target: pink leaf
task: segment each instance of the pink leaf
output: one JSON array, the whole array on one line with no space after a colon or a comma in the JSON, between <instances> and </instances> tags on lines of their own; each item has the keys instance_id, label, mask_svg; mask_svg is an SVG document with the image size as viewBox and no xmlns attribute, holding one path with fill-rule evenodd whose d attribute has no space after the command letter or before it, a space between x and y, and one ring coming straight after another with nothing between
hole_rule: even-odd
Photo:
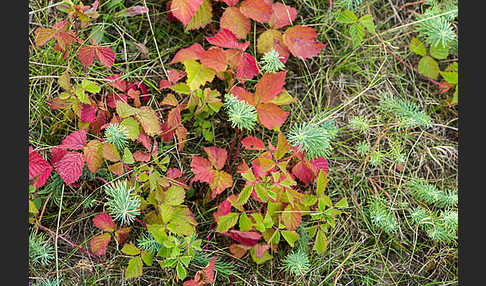
<instances>
[{"instance_id":1,"label":"pink leaf","mask_svg":"<svg viewBox=\"0 0 486 286\"><path fill-rule=\"evenodd\" d=\"M323 170L326 173L328 173L329 168L328 167L328 162L325 158L321 157L317 157L319 158L316 158L309 160L310 166L313 172L315 177L317 177L319 173L319 170Z\"/></svg>"},{"instance_id":2,"label":"pink leaf","mask_svg":"<svg viewBox=\"0 0 486 286\"><path fill-rule=\"evenodd\" d=\"M36 151L34 151L29 153L29 180L35 179L38 176L36 184L35 183L36 188L43 186L49 177L52 170L52 166Z\"/></svg>"},{"instance_id":3,"label":"pink leaf","mask_svg":"<svg viewBox=\"0 0 486 286\"><path fill-rule=\"evenodd\" d=\"M202 4L203 0L172 0L170 8L173 15L174 16L185 25L189 23L193 16Z\"/></svg>"},{"instance_id":4,"label":"pink leaf","mask_svg":"<svg viewBox=\"0 0 486 286\"><path fill-rule=\"evenodd\" d=\"M120 74L114 74L109 76L108 76L104 79L111 80L108 82L108 86L109 85L116 88L120 91L122 92L126 92L127 88L127 83L126 81L121 79L122 75Z\"/></svg>"},{"instance_id":5,"label":"pink leaf","mask_svg":"<svg viewBox=\"0 0 486 286\"><path fill-rule=\"evenodd\" d=\"M297 10L296 9L279 2L275 3L273 3L272 8L272 15L269 21L270 26L274 29L278 29L291 24L295 19L297 14Z\"/></svg>"},{"instance_id":6,"label":"pink leaf","mask_svg":"<svg viewBox=\"0 0 486 286\"><path fill-rule=\"evenodd\" d=\"M260 23L266 22L270 20L272 13L272 9L271 2L262 0L244 0L240 5L240 11L246 16L251 19Z\"/></svg>"},{"instance_id":7,"label":"pink leaf","mask_svg":"<svg viewBox=\"0 0 486 286\"><path fill-rule=\"evenodd\" d=\"M58 161L54 165L57 171L63 180L67 185L71 185L73 183L78 180L82 173L84 162L84 158L81 153L73 152L68 152Z\"/></svg>"},{"instance_id":8,"label":"pink leaf","mask_svg":"<svg viewBox=\"0 0 486 286\"><path fill-rule=\"evenodd\" d=\"M81 121L91 123L95 121L96 117L96 113L97 109L96 106L82 103L84 104L81 105Z\"/></svg>"},{"instance_id":9,"label":"pink leaf","mask_svg":"<svg viewBox=\"0 0 486 286\"><path fill-rule=\"evenodd\" d=\"M194 43L194 44L187 48L181 49L178 51L170 63L171 64L178 63L178 62L182 63L187 60L199 60L201 55L204 51L203 47L198 43Z\"/></svg>"},{"instance_id":10,"label":"pink leaf","mask_svg":"<svg viewBox=\"0 0 486 286\"><path fill-rule=\"evenodd\" d=\"M74 149L76 150L83 149L86 144L86 130L78 130L65 137L65 138L62 142L62 144L58 146L59 148L70 149Z\"/></svg>"},{"instance_id":11,"label":"pink leaf","mask_svg":"<svg viewBox=\"0 0 486 286\"><path fill-rule=\"evenodd\" d=\"M92 252L97 255L105 255L106 253L106 249L111 239L111 235L109 233L105 233L94 237L90 240L90 247Z\"/></svg>"},{"instance_id":12,"label":"pink leaf","mask_svg":"<svg viewBox=\"0 0 486 286\"><path fill-rule=\"evenodd\" d=\"M115 52L109 48L107 47L97 47L95 51L96 55L101 64L109 68L111 68L114 63L115 59Z\"/></svg>"},{"instance_id":13,"label":"pink leaf","mask_svg":"<svg viewBox=\"0 0 486 286\"><path fill-rule=\"evenodd\" d=\"M262 236L260 233L256 232L249 231L245 231L229 230L230 234L232 238L232 239L245 245L251 246L255 245Z\"/></svg>"},{"instance_id":14,"label":"pink leaf","mask_svg":"<svg viewBox=\"0 0 486 286\"><path fill-rule=\"evenodd\" d=\"M313 28L305 26L297 25L287 29L283 36L284 45L285 44L293 55L303 60L307 58L311 58L319 54L319 53L326 45L320 42L315 40L317 36L316 32Z\"/></svg>"},{"instance_id":15,"label":"pink leaf","mask_svg":"<svg viewBox=\"0 0 486 286\"><path fill-rule=\"evenodd\" d=\"M106 232L112 232L115 230L116 226L116 225L113 221L110 215L106 213L101 213L93 217L93 222L96 227Z\"/></svg>"},{"instance_id":16,"label":"pink leaf","mask_svg":"<svg viewBox=\"0 0 486 286\"><path fill-rule=\"evenodd\" d=\"M215 175L215 173L211 168L211 162L204 158L200 157L194 156L192 160L191 165L192 170L195 175L194 180L208 183L212 182Z\"/></svg>"},{"instance_id":17,"label":"pink leaf","mask_svg":"<svg viewBox=\"0 0 486 286\"><path fill-rule=\"evenodd\" d=\"M237 78L246 79L252 79L257 75L258 75L260 69L254 57L249 54L245 52L241 55L236 75Z\"/></svg>"},{"instance_id":18,"label":"pink leaf","mask_svg":"<svg viewBox=\"0 0 486 286\"><path fill-rule=\"evenodd\" d=\"M265 146L263 142L259 139L253 136L249 136L240 141L242 142L241 143L246 149L251 150L265 150Z\"/></svg>"},{"instance_id":19,"label":"pink leaf","mask_svg":"<svg viewBox=\"0 0 486 286\"><path fill-rule=\"evenodd\" d=\"M68 152L66 149L58 148L53 148L50 150L51 154L51 162L53 165L61 159Z\"/></svg>"},{"instance_id":20,"label":"pink leaf","mask_svg":"<svg viewBox=\"0 0 486 286\"><path fill-rule=\"evenodd\" d=\"M216 212L214 213L213 214L214 217L216 222L219 222L219 218L220 216L224 216L230 213L231 209L231 203L227 199L220 203L220 204L218 207Z\"/></svg>"},{"instance_id":21,"label":"pink leaf","mask_svg":"<svg viewBox=\"0 0 486 286\"><path fill-rule=\"evenodd\" d=\"M307 185L311 182L313 178L313 174L312 170L307 167L303 162L298 162L292 169L292 174L294 175L303 182Z\"/></svg>"},{"instance_id":22,"label":"pink leaf","mask_svg":"<svg viewBox=\"0 0 486 286\"><path fill-rule=\"evenodd\" d=\"M183 174L184 173L180 170L176 168L169 168L166 173L166 175L167 177L172 179L181 177Z\"/></svg>"},{"instance_id":23,"label":"pink leaf","mask_svg":"<svg viewBox=\"0 0 486 286\"><path fill-rule=\"evenodd\" d=\"M222 28L215 36L211 37L206 37L206 40L210 43L217 46L225 48L232 48L237 49L243 51L248 47L249 43L249 42L242 43L238 42L237 38L236 37L230 30Z\"/></svg>"},{"instance_id":24,"label":"pink leaf","mask_svg":"<svg viewBox=\"0 0 486 286\"><path fill-rule=\"evenodd\" d=\"M227 153L225 149L220 148L213 146L211 147L205 147L204 150L207 154L208 158L212 165L213 166L218 170L222 169L224 166L225 162L227 158Z\"/></svg>"},{"instance_id":25,"label":"pink leaf","mask_svg":"<svg viewBox=\"0 0 486 286\"><path fill-rule=\"evenodd\" d=\"M149 162L151 157L151 154L149 153L138 150L137 151L133 153L133 156L136 161Z\"/></svg>"}]
</instances>

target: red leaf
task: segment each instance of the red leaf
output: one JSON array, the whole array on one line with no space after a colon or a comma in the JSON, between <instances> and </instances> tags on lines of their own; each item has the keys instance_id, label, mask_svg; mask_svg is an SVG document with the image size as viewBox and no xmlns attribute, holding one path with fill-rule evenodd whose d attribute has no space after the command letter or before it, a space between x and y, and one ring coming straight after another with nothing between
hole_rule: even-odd
<instances>
[{"instance_id":1,"label":"red leaf","mask_svg":"<svg viewBox=\"0 0 486 286\"><path fill-rule=\"evenodd\" d=\"M127 88L127 83L126 81L121 79L122 75L120 74L114 74L109 76L108 76L104 79L111 80L108 82L108 86L109 85L116 88L120 91L122 92L126 92Z\"/></svg>"},{"instance_id":2,"label":"red leaf","mask_svg":"<svg viewBox=\"0 0 486 286\"><path fill-rule=\"evenodd\" d=\"M37 181L35 184L36 188L43 186L49 177L52 170L52 166L46 161L38 151L33 151L29 153L29 180L35 179L37 177Z\"/></svg>"},{"instance_id":3,"label":"red leaf","mask_svg":"<svg viewBox=\"0 0 486 286\"><path fill-rule=\"evenodd\" d=\"M128 237L130 230L131 232L131 227L124 227L126 228L121 228L115 231L115 238L118 242L119 245L122 245Z\"/></svg>"},{"instance_id":4,"label":"red leaf","mask_svg":"<svg viewBox=\"0 0 486 286\"><path fill-rule=\"evenodd\" d=\"M149 162L151 157L151 154L143 151L138 150L133 153L134 160L135 159L137 161Z\"/></svg>"},{"instance_id":5,"label":"red leaf","mask_svg":"<svg viewBox=\"0 0 486 286\"><path fill-rule=\"evenodd\" d=\"M214 36L212 37L206 37L206 40L210 43L217 46L225 48L232 48L237 49L243 51L248 47L249 43L249 42L242 43L238 42L238 41L235 35L230 30L223 28Z\"/></svg>"},{"instance_id":6,"label":"red leaf","mask_svg":"<svg viewBox=\"0 0 486 286\"><path fill-rule=\"evenodd\" d=\"M168 75L168 79L171 83L175 83L185 76L186 76L186 74L185 72L172 69L171 69L167 71Z\"/></svg>"},{"instance_id":7,"label":"red leaf","mask_svg":"<svg viewBox=\"0 0 486 286\"><path fill-rule=\"evenodd\" d=\"M126 103L128 99L127 95L125 94L118 94L110 93L106 98L106 103L108 107L115 109L116 107L116 101L121 101Z\"/></svg>"},{"instance_id":8,"label":"red leaf","mask_svg":"<svg viewBox=\"0 0 486 286\"><path fill-rule=\"evenodd\" d=\"M204 0L172 0L170 8L171 8L171 13L180 21L185 25L187 25L188 24L195 13L199 8Z\"/></svg>"},{"instance_id":9,"label":"red leaf","mask_svg":"<svg viewBox=\"0 0 486 286\"><path fill-rule=\"evenodd\" d=\"M81 121L91 123L95 121L96 117L96 113L97 109L96 106L82 103L81 106Z\"/></svg>"},{"instance_id":10,"label":"red leaf","mask_svg":"<svg viewBox=\"0 0 486 286\"><path fill-rule=\"evenodd\" d=\"M236 86L231 90L231 94L238 98L239 100L243 100L247 102L247 103L251 105L256 106L256 103L253 94L247 91L243 88Z\"/></svg>"},{"instance_id":11,"label":"red leaf","mask_svg":"<svg viewBox=\"0 0 486 286\"><path fill-rule=\"evenodd\" d=\"M251 250L251 246L248 246L240 244L231 244L229 247L229 251L237 258L241 258L250 248Z\"/></svg>"},{"instance_id":12,"label":"red leaf","mask_svg":"<svg viewBox=\"0 0 486 286\"><path fill-rule=\"evenodd\" d=\"M216 212L214 213L213 214L214 217L216 222L219 222L219 218L220 216L224 216L230 213L231 209L231 203L227 199L220 203L220 204L218 207Z\"/></svg>"},{"instance_id":13,"label":"red leaf","mask_svg":"<svg viewBox=\"0 0 486 286\"><path fill-rule=\"evenodd\" d=\"M264 253L270 248L270 246L269 244L265 244L259 243L261 244L256 244L253 249L254 249L255 254L257 258L259 258L263 257Z\"/></svg>"},{"instance_id":14,"label":"red leaf","mask_svg":"<svg viewBox=\"0 0 486 286\"><path fill-rule=\"evenodd\" d=\"M235 6L238 2L240 0L223 0L223 2L227 4L229 6Z\"/></svg>"},{"instance_id":15,"label":"red leaf","mask_svg":"<svg viewBox=\"0 0 486 286\"><path fill-rule=\"evenodd\" d=\"M282 93L283 88L285 81L286 71L282 72L274 73L265 73L262 77L258 82L255 87L255 94L256 102L266 102L271 100L278 95Z\"/></svg>"},{"instance_id":16,"label":"red leaf","mask_svg":"<svg viewBox=\"0 0 486 286\"><path fill-rule=\"evenodd\" d=\"M258 105L257 105L256 109L258 114L258 116L262 125L271 130L273 127L280 127L284 123L286 119L290 112L283 111L278 105L271 103L263 103Z\"/></svg>"},{"instance_id":17,"label":"red leaf","mask_svg":"<svg viewBox=\"0 0 486 286\"><path fill-rule=\"evenodd\" d=\"M227 7L223 13L220 20L220 27L226 29L230 30L238 39L245 39L250 31L251 27L250 19L241 13L240 9L236 7Z\"/></svg>"},{"instance_id":18,"label":"red leaf","mask_svg":"<svg viewBox=\"0 0 486 286\"><path fill-rule=\"evenodd\" d=\"M204 158L200 157L194 156L192 160L191 165L192 170L195 175L194 180L202 182L206 182L208 183L212 182L215 175L215 171L211 169L211 162Z\"/></svg>"},{"instance_id":19,"label":"red leaf","mask_svg":"<svg viewBox=\"0 0 486 286\"><path fill-rule=\"evenodd\" d=\"M274 29L278 29L291 24L295 19L297 14L297 10L296 9L279 2L275 3L273 3L272 8L272 12L273 10L271 17L269 21L270 26Z\"/></svg>"},{"instance_id":20,"label":"red leaf","mask_svg":"<svg viewBox=\"0 0 486 286\"><path fill-rule=\"evenodd\" d=\"M304 162L298 162L292 169L292 174L294 175L303 182L304 182L306 186L312 181L314 175L313 174L312 170L308 168Z\"/></svg>"},{"instance_id":21,"label":"red leaf","mask_svg":"<svg viewBox=\"0 0 486 286\"><path fill-rule=\"evenodd\" d=\"M319 54L320 50L326 46L326 45L322 43L315 40L317 36L316 32L313 28L299 25L297 25L287 29L284 33L283 38L284 43L289 49L292 54L293 55L303 60L306 58L311 58Z\"/></svg>"},{"instance_id":22,"label":"red leaf","mask_svg":"<svg viewBox=\"0 0 486 286\"><path fill-rule=\"evenodd\" d=\"M257 22L262 23L269 21L271 17L272 13L272 7L267 1L261 0L244 0L240 5L240 11L246 16Z\"/></svg>"},{"instance_id":23,"label":"red leaf","mask_svg":"<svg viewBox=\"0 0 486 286\"><path fill-rule=\"evenodd\" d=\"M116 226L116 225L113 221L110 215L106 213L101 213L97 215L92 219L95 226L100 229L106 232L112 232L115 230Z\"/></svg>"},{"instance_id":24,"label":"red leaf","mask_svg":"<svg viewBox=\"0 0 486 286\"><path fill-rule=\"evenodd\" d=\"M71 149L80 150L78 149L83 149L86 144L86 130L78 130L65 137L65 138L62 142L62 144L58 146L58 148Z\"/></svg>"},{"instance_id":25,"label":"red leaf","mask_svg":"<svg viewBox=\"0 0 486 286\"><path fill-rule=\"evenodd\" d=\"M260 233L256 232L249 231L245 231L229 230L230 234L232 238L232 239L245 245L251 246L255 245L262 236Z\"/></svg>"},{"instance_id":26,"label":"red leaf","mask_svg":"<svg viewBox=\"0 0 486 286\"><path fill-rule=\"evenodd\" d=\"M178 63L178 62L182 63L187 60L199 60L201 55L204 51L203 47L198 43L194 43L194 44L187 48L181 49L176 53L170 64Z\"/></svg>"},{"instance_id":27,"label":"red leaf","mask_svg":"<svg viewBox=\"0 0 486 286\"><path fill-rule=\"evenodd\" d=\"M184 173L180 170L176 168L169 168L166 173L166 176L169 178L173 179L181 177L183 174Z\"/></svg>"},{"instance_id":28,"label":"red leaf","mask_svg":"<svg viewBox=\"0 0 486 286\"><path fill-rule=\"evenodd\" d=\"M140 132L139 135L139 136L136 140L137 142L142 143L143 146L149 151L153 150L152 149L151 138L147 135L144 133Z\"/></svg>"},{"instance_id":29,"label":"red leaf","mask_svg":"<svg viewBox=\"0 0 486 286\"><path fill-rule=\"evenodd\" d=\"M84 159L81 153L73 152L67 152L61 159L54 164L54 166L61 177L66 184L70 185L76 181L82 175L82 171L84 163Z\"/></svg>"},{"instance_id":30,"label":"red leaf","mask_svg":"<svg viewBox=\"0 0 486 286\"><path fill-rule=\"evenodd\" d=\"M206 275L207 279L203 279L203 282L206 283L213 283L214 281L214 273L215 257L213 257L208 264L203 270Z\"/></svg>"},{"instance_id":31,"label":"red leaf","mask_svg":"<svg viewBox=\"0 0 486 286\"><path fill-rule=\"evenodd\" d=\"M233 182L231 175L223 171L221 171L213 170L214 174L215 174L213 179L210 184L212 198L214 198L219 194L223 192L226 189L232 186Z\"/></svg>"},{"instance_id":32,"label":"red leaf","mask_svg":"<svg viewBox=\"0 0 486 286\"><path fill-rule=\"evenodd\" d=\"M58 148L53 148L50 150L51 154L51 162L53 165L61 159L68 152L66 149Z\"/></svg>"},{"instance_id":33,"label":"red leaf","mask_svg":"<svg viewBox=\"0 0 486 286\"><path fill-rule=\"evenodd\" d=\"M328 173L328 162L325 158L321 157L317 157L319 158L316 158L309 160L310 166L314 174L314 177L317 177L319 173L319 170L323 170L326 173Z\"/></svg>"},{"instance_id":34,"label":"red leaf","mask_svg":"<svg viewBox=\"0 0 486 286\"><path fill-rule=\"evenodd\" d=\"M249 136L241 140L241 143L246 149L251 150L265 150L265 146L263 142L259 139L253 136Z\"/></svg>"},{"instance_id":35,"label":"red leaf","mask_svg":"<svg viewBox=\"0 0 486 286\"><path fill-rule=\"evenodd\" d=\"M227 158L227 153L225 149L220 148L213 146L211 147L205 147L204 150L207 153L209 161L211 162L212 166L216 168L217 170L221 170L224 166L225 162Z\"/></svg>"},{"instance_id":36,"label":"red leaf","mask_svg":"<svg viewBox=\"0 0 486 286\"><path fill-rule=\"evenodd\" d=\"M257 75L258 75L260 69L256 61L253 56L252 56L248 53L245 52L241 55L237 70L236 76L237 78L246 79L252 79Z\"/></svg>"},{"instance_id":37,"label":"red leaf","mask_svg":"<svg viewBox=\"0 0 486 286\"><path fill-rule=\"evenodd\" d=\"M109 48L107 47L97 47L95 50L96 57L97 57L101 64L109 68L111 68L114 63L115 59L115 52Z\"/></svg>"},{"instance_id":38,"label":"red leaf","mask_svg":"<svg viewBox=\"0 0 486 286\"><path fill-rule=\"evenodd\" d=\"M111 235L109 233L105 233L94 237L90 240L90 245L91 251L95 254L100 256L106 254L106 249L111 239Z\"/></svg>"},{"instance_id":39,"label":"red leaf","mask_svg":"<svg viewBox=\"0 0 486 286\"><path fill-rule=\"evenodd\" d=\"M225 71L227 66L226 55L224 51L221 48L217 47L211 47L206 51L202 52L200 60L202 65L208 68L211 68L218 72L223 72Z\"/></svg>"},{"instance_id":40,"label":"red leaf","mask_svg":"<svg viewBox=\"0 0 486 286\"><path fill-rule=\"evenodd\" d=\"M81 47L78 53L78 57L82 64L86 67L87 67L93 64L95 54L95 50L93 47L89 46L85 46Z\"/></svg>"}]
</instances>

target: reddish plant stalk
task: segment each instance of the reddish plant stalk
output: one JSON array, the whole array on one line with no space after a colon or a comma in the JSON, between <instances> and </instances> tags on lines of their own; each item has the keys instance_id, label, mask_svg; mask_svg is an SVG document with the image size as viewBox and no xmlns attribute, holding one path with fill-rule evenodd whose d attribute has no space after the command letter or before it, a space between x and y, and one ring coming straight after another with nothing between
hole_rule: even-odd
<instances>
[{"instance_id":1,"label":"reddish plant stalk","mask_svg":"<svg viewBox=\"0 0 486 286\"><path fill-rule=\"evenodd\" d=\"M103 264L103 263L98 257L87 250L76 244L63 237L63 236L40 224L38 224L38 226L39 228L44 230L61 239L67 243L74 248L78 248L82 252L92 257L98 261L99 263Z\"/></svg>"},{"instance_id":2,"label":"reddish plant stalk","mask_svg":"<svg viewBox=\"0 0 486 286\"><path fill-rule=\"evenodd\" d=\"M239 130L237 126L235 129L235 132L232 141L228 156L227 164L224 171L229 172L230 162L231 157L234 144L236 140L237 134L238 136Z\"/></svg>"},{"instance_id":3,"label":"reddish plant stalk","mask_svg":"<svg viewBox=\"0 0 486 286\"><path fill-rule=\"evenodd\" d=\"M422 74L414 67L410 65L404 61L399 57L396 55L391 51L386 49L386 48L383 44L379 44L376 40L375 43L381 46L384 50L390 54L397 60L403 64L410 69L414 71L422 76L434 84L438 86L440 85L440 83Z\"/></svg>"}]
</instances>

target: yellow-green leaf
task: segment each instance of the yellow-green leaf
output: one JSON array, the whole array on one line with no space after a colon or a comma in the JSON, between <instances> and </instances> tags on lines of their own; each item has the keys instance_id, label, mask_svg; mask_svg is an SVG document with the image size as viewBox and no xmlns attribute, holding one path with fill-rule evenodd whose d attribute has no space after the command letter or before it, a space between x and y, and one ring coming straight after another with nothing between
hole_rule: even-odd
<instances>
[{"instance_id":1,"label":"yellow-green leaf","mask_svg":"<svg viewBox=\"0 0 486 286\"><path fill-rule=\"evenodd\" d=\"M206 82L210 82L213 80L216 73L213 69L207 68L200 64L194 60L184 60L185 71L187 75L187 85L193 90L197 90L202 84L203 86Z\"/></svg>"},{"instance_id":2,"label":"yellow-green leaf","mask_svg":"<svg viewBox=\"0 0 486 286\"><path fill-rule=\"evenodd\" d=\"M126 254L129 255L137 255L141 253L140 249L136 247L136 246L131 243L126 243L123 247L121 251Z\"/></svg>"},{"instance_id":3,"label":"yellow-green leaf","mask_svg":"<svg viewBox=\"0 0 486 286\"><path fill-rule=\"evenodd\" d=\"M418 38L415 37L411 39L410 46L410 50L416 54L417 54L423 57L424 56L426 56L426 49L424 45Z\"/></svg>"},{"instance_id":4,"label":"yellow-green leaf","mask_svg":"<svg viewBox=\"0 0 486 286\"><path fill-rule=\"evenodd\" d=\"M437 62L431 57L429 56L424 56L419 62L418 67L418 71L425 76L429 77L433 79L437 79L439 74L439 66Z\"/></svg>"},{"instance_id":5,"label":"yellow-green leaf","mask_svg":"<svg viewBox=\"0 0 486 286\"><path fill-rule=\"evenodd\" d=\"M229 214L219 217L219 221L217 227L216 232L220 232L222 233L226 232L237 223L239 214L237 213L229 213Z\"/></svg>"},{"instance_id":6,"label":"yellow-green leaf","mask_svg":"<svg viewBox=\"0 0 486 286\"><path fill-rule=\"evenodd\" d=\"M319 230L317 233L314 246L313 249L317 251L318 254L321 254L326 251L327 247L327 238L325 234L322 230Z\"/></svg>"},{"instance_id":7,"label":"yellow-green leaf","mask_svg":"<svg viewBox=\"0 0 486 286\"><path fill-rule=\"evenodd\" d=\"M297 240L299 236L297 232L296 231L292 231L282 230L281 232L284 239L288 242L291 247L294 247L294 244Z\"/></svg>"},{"instance_id":8,"label":"yellow-green leaf","mask_svg":"<svg viewBox=\"0 0 486 286\"><path fill-rule=\"evenodd\" d=\"M131 258L128 263L128 265L125 272L125 279L128 279L138 277L142 275L142 268L143 264L140 256L136 256L136 257Z\"/></svg>"}]
</instances>

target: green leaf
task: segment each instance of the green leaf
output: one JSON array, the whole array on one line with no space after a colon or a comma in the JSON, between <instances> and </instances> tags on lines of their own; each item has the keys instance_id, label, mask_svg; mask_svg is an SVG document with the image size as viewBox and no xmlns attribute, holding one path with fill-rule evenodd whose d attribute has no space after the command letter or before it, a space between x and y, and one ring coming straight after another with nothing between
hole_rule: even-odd
<instances>
[{"instance_id":1,"label":"green leaf","mask_svg":"<svg viewBox=\"0 0 486 286\"><path fill-rule=\"evenodd\" d=\"M136 246L131 243L126 243L123 247L121 251L126 254L129 255L137 255L141 253L140 249L136 247Z\"/></svg>"},{"instance_id":2,"label":"green leaf","mask_svg":"<svg viewBox=\"0 0 486 286\"><path fill-rule=\"evenodd\" d=\"M128 279L138 277L142 275L142 267L143 265L142 260L139 255L135 257L131 258L128 263L125 274L125 279Z\"/></svg>"},{"instance_id":3,"label":"green leaf","mask_svg":"<svg viewBox=\"0 0 486 286\"><path fill-rule=\"evenodd\" d=\"M128 138L132 140L136 140L139 136L139 130L140 124L132 117L128 117L121 122L121 125L127 128Z\"/></svg>"},{"instance_id":4,"label":"green leaf","mask_svg":"<svg viewBox=\"0 0 486 286\"><path fill-rule=\"evenodd\" d=\"M323 194L329 181L329 179L327 173L320 169L317 180L317 185L316 194L319 195Z\"/></svg>"},{"instance_id":5,"label":"green leaf","mask_svg":"<svg viewBox=\"0 0 486 286\"><path fill-rule=\"evenodd\" d=\"M240 216L239 221L239 225L240 231L248 231L252 229L252 222L249 218L245 213L242 213Z\"/></svg>"},{"instance_id":6,"label":"green leaf","mask_svg":"<svg viewBox=\"0 0 486 286\"><path fill-rule=\"evenodd\" d=\"M267 261L272 259L274 257L270 254L269 254L268 250L264 252L263 256L259 258L257 257L255 253L254 249L253 247L250 251L250 254L253 260L256 264L261 264Z\"/></svg>"},{"instance_id":7,"label":"green leaf","mask_svg":"<svg viewBox=\"0 0 486 286\"><path fill-rule=\"evenodd\" d=\"M430 55L436 59L440 60L445 59L446 59L449 53L449 47L447 46L444 47L440 42L438 45L431 45L430 50Z\"/></svg>"},{"instance_id":8,"label":"green leaf","mask_svg":"<svg viewBox=\"0 0 486 286\"><path fill-rule=\"evenodd\" d=\"M259 184L255 184L254 187L255 191L258 196L263 202L267 202L269 198L267 192L267 190Z\"/></svg>"},{"instance_id":9,"label":"green leaf","mask_svg":"<svg viewBox=\"0 0 486 286\"><path fill-rule=\"evenodd\" d=\"M170 88L174 91L178 93L185 94L190 94L191 90L189 86L185 83L179 83L171 87Z\"/></svg>"},{"instance_id":10,"label":"green leaf","mask_svg":"<svg viewBox=\"0 0 486 286\"><path fill-rule=\"evenodd\" d=\"M359 21L363 27L364 26L366 29L370 34L376 34L375 27L373 20L372 15L368 14L363 16L359 19Z\"/></svg>"},{"instance_id":11,"label":"green leaf","mask_svg":"<svg viewBox=\"0 0 486 286\"><path fill-rule=\"evenodd\" d=\"M335 207L348 207L348 203L346 198L343 198L335 204Z\"/></svg>"},{"instance_id":12,"label":"green leaf","mask_svg":"<svg viewBox=\"0 0 486 286\"><path fill-rule=\"evenodd\" d=\"M148 266L152 266L153 264L153 260L154 254L151 252L147 250L141 253L141 257L144 263Z\"/></svg>"},{"instance_id":13,"label":"green leaf","mask_svg":"<svg viewBox=\"0 0 486 286\"><path fill-rule=\"evenodd\" d=\"M423 57L426 56L426 49L424 45L418 38L415 37L411 39L410 46L410 50L416 54L417 54Z\"/></svg>"},{"instance_id":14,"label":"green leaf","mask_svg":"<svg viewBox=\"0 0 486 286\"><path fill-rule=\"evenodd\" d=\"M193 90L197 90L200 86L205 84L206 82L210 82L214 79L215 73L214 69L207 68L200 64L194 60L187 60L183 62L185 67L185 71L187 75L187 85Z\"/></svg>"},{"instance_id":15,"label":"green leaf","mask_svg":"<svg viewBox=\"0 0 486 286\"><path fill-rule=\"evenodd\" d=\"M313 249L317 251L318 254L321 254L326 251L327 247L327 238L325 234L322 230L319 230L317 233L315 240L315 243Z\"/></svg>"},{"instance_id":16,"label":"green leaf","mask_svg":"<svg viewBox=\"0 0 486 286\"><path fill-rule=\"evenodd\" d=\"M308 194L304 194L304 200L302 202L303 205L306 206L313 206L317 201L317 199L315 195Z\"/></svg>"},{"instance_id":17,"label":"green leaf","mask_svg":"<svg viewBox=\"0 0 486 286\"><path fill-rule=\"evenodd\" d=\"M167 241L168 237L165 231L165 229L163 225L159 224L147 224L147 229L150 234L154 237L156 241L162 244L163 243L166 241Z\"/></svg>"},{"instance_id":18,"label":"green leaf","mask_svg":"<svg viewBox=\"0 0 486 286\"><path fill-rule=\"evenodd\" d=\"M71 87L70 82L70 77L68 72L66 71L59 77L58 82L59 86L61 86L64 90L69 91L70 91Z\"/></svg>"},{"instance_id":19,"label":"green leaf","mask_svg":"<svg viewBox=\"0 0 486 286\"><path fill-rule=\"evenodd\" d=\"M353 23L357 21L358 21L358 19L357 17L352 11L348 10L343 10L336 18L336 19L339 23L346 24Z\"/></svg>"},{"instance_id":20,"label":"green leaf","mask_svg":"<svg viewBox=\"0 0 486 286\"><path fill-rule=\"evenodd\" d=\"M194 14L191 19L187 24L185 28L185 32L196 29L204 27L211 22L212 18L212 9L211 2L208 0L203 0L197 11Z\"/></svg>"},{"instance_id":21,"label":"green leaf","mask_svg":"<svg viewBox=\"0 0 486 286\"><path fill-rule=\"evenodd\" d=\"M172 219L174 211L174 207L171 206L164 203L164 204L159 205L159 211L161 215L162 219L163 223L167 223Z\"/></svg>"},{"instance_id":22,"label":"green leaf","mask_svg":"<svg viewBox=\"0 0 486 286\"><path fill-rule=\"evenodd\" d=\"M166 192L165 203L169 205L176 206L182 204L184 200L185 196L185 190L181 187L176 185L172 185Z\"/></svg>"},{"instance_id":23,"label":"green leaf","mask_svg":"<svg viewBox=\"0 0 486 286\"><path fill-rule=\"evenodd\" d=\"M349 31L350 35L351 35L353 47L357 47L363 40L365 32L363 27L362 25L358 23L355 23L350 26Z\"/></svg>"},{"instance_id":24,"label":"green leaf","mask_svg":"<svg viewBox=\"0 0 486 286\"><path fill-rule=\"evenodd\" d=\"M86 104L90 104L89 96L87 95L82 87L78 85L77 87L76 85L76 92L75 90L76 95L81 102Z\"/></svg>"},{"instance_id":25,"label":"green leaf","mask_svg":"<svg viewBox=\"0 0 486 286\"><path fill-rule=\"evenodd\" d=\"M289 244L292 247L294 247L294 244L297 240L299 236L297 232L296 231L292 231L282 230L281 232L284 238Z\"/></svg>"},{"instance_id":26,"label":"green leaf","mask_svg":"<svg viewBox=\"0 0 486 286\"><path fill-rule=\"evenodd\" d=\"M124 149L124 153L122 159L123 162L127 164L131 164L135 163L135 161L131 152L128 148L129 147L125 147Z\"/></svg>"},{"instance_id":27,"label":"green leaf","mask_svg":"<svg viewBox=\"0 0 486 286\"><path fill-rule=\"evenodd\" d=\"M122 118L128 117L134 115L136 109L132 107L123 101L117 100L116 103L116 111L118 115Z\"/></svg>"},{"instance_id":28,"label":"green leaf","mask_svg":"<svg viewBox=\"0 0 486 286\"><path fill-rule=\"evenodd\" d=\"M222 233L226 232L237 223L239 214L237 213L229 213L229 214L219 217L219 221L217 227L216 232L220 232Z\"/></svg>"},{"instance_id":29,"label":"green leaf","mask_svg":"<svg viewBox=\"0 0 486 286\"><path fill-rule=\"evenodd\" d=\"M96 84L95 82L83 79L81 85L84 90L94 94L98 93L101 91L101 87Z\"/></svg>"},{"instance_id":30,"label":"green leaf","mask_svg":"<svg viewBox=\"0 0 486 286\"><path fill-rule=\"evenodd\" d=\"M39 212L37 208L32 200L29 200L29 213L33 213L35 215L39 213L37 212Z\"/></svg>"},{"instance_id":31,"label":"green leaf","mask_svg":"<svg viewBox=\"0 0 486 286\"><path fill-rule=\"evenodd\" d=\"M458 73L456 72L452 72L440 71L440 73L442 76L448 83L453 84L457 84L458 82Z\"/></svg>"},{"instance_id":32,"label":"green leaf","mask_svg":"<svg viewBox=\"0 0 486 286\"><path fill-rule=\"evenodd\" d=\"M184 280L185 279L187 275L187 271L184 267L182 263L178 262L176 268L177 273L178 277L180 280Z\"/></svg>"},{"instance_id":33,"label":"green leaf","mask_svg":"<svg viewBox=\"0 0 486 286\"><path fill-rule=\"evenodd\" d=\"M439 74L439 66L437 62L431 57L429 56L424 56L419 62L418 67L418 71L425 76L429 77L433 79L437 79Z\"/></svg>"},{"instance_id":34,"label":"green leaf","mask_svg":"<svg viewBox=\"0 0 486 286\"><path fill-rule=\"evenodd\" d=\"M320 211L323 211L327 205L327 207L332 207L332 203L331 199L327 196L326 195L322 195L319 199L318 208Z\"/></svg>"},{"instance_id":35,"label":"green leaf","mask_svg":"<svg viewBox=\"0 0 486 286\"><path fill-rule=\"evenodd\" d=\"M244 205L248 200L248 199L250 196L253 188L252 185L248 185L243 189L239 195L238 199L235 204L238 205Z\"/></svg>"}]
</instances>

